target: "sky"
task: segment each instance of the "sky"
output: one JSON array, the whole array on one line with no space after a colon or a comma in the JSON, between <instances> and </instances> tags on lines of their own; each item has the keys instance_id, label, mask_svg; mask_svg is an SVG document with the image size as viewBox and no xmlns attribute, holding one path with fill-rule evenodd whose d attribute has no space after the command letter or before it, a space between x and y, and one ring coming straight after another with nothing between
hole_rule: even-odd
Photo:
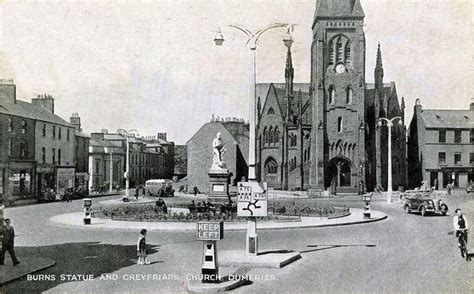
<instances>
[{"instance_id":1,"label":"sky","mask_svg":"<svg viewBox=\"0 0 474 294\"><path fill-rule=\"evenodd\" d=\"M295 72L295 82L310 82L310 46L312 39L311 27L316 4L316 0L225 0L180 0L128 2L122 1L58 1L0 1L0 78L14 78L17 88L17 99L28 101L38 94L48 93L55 97L55 113L68 120L74 111L80 114L84 131L89 133L107 129L111 132L119 128L139 130L140 135L151 136L159 132L168 132L168 139L183 145L211 116L248 118L248 105L252 90L252 56L243 33L225 26L231 24L243 25L252 31L276 22L294 24L292 53ZM410 121L415 100L420 97L423 108L467 109L474 98L473 31L473 0L361 0L365 15L366 57L366 82L372 82L377 45L380 41L383 58L385 82L395 81L399 98L404 97L407 108L406 119ZM266 31L259 41L257 52L257 82L284 82L286 49L283 44L284 28ZM221 27L226 42L221 46L216 46L213 41L217 27Z\"/></svg>"}]
</instances>

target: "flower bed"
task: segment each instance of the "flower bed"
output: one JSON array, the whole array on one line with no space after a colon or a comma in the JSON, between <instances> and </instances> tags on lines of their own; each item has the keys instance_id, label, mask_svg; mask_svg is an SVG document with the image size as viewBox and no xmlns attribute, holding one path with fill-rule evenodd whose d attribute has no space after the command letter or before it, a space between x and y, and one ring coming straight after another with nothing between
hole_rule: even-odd
<instances>
[{"instance_id":1,"label":"flower bed","mask_svg":"<svg viewBox=\"0 0 474 294\"><path fill-rule=\"evenodd\" d=\"M153 204L146 204L142 205L118 206L105 207L94 213L94 217L105 218L110 218L115 220L138 221L143 221L182 222L194 222L203 220L242 222L247 220L238 216L235 212L220 212L220 208L213 212L209 211L203 212L173 212L174 208L169 208L167 213L163 212L163 209ZM298 205L294 203L272 202L268 202L268 217L258 217L257 219L268 221L300 221L300 216L326 217L333 218L346 216L350 214L349 208L341 208L329 206L324 206ZM176 205L179 207L187 207L184 205Z\"/></svg>"}]
</instances>

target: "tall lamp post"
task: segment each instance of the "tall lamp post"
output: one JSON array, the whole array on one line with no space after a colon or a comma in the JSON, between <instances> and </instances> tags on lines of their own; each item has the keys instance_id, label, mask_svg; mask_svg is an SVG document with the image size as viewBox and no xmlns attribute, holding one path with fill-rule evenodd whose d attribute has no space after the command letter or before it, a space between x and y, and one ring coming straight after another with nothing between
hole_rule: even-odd
<instances>
[{"instance_id":1,"label":"tall lamp post","mask_svg":"<svg viewBox=\"0 0 474 294\"><path fill-rule=\"evenodd\" d=\"M290 30L293 26L293 25L282 23L274 23L258 30L254 33L243 27L232 25L227 25L227 27L233 28L245 34L247 38L246 46L250 43L250 49L253 53L253 96L250 97L249 110L249 126L250 130L249 135L249 151L248 182L256 182L255 161L255 141L256 137L255 133L256 125L256 109L255 105L256 95L256 51L259 39L262 34L269 30L277 28L288 28L288 31L283 40L285 46L289 49L293 41L290 34ZM246 255L257 255L258 249L258 241L256 217L252 216L248 218L246 238ZM219 28L214 39L214 41L217 46L221 46L224 42L224 38L220 28Z\"/></svg>"},{"instance_id":2,"label":"tall lamp post","mask_svg":"<svg viewBox=\"0 0 474 294\"><path fill-rule=\"evenodd\" d=\"M129 134L139 132L135 129L128 130L121 129L117 130L125 134L126 140L126 170L124 174L125 180L126 178L126 183L125 190L126 188L126 193L125 197L128 198L129 198L129 180L130 176L129 167Z\"/></svg>"},{"instance_id":3,"label":"tall lamp post","mask_svg":"<svg viewBox=\"0 0 474 294\"><path fill-rule=\"evenodd\" d=\"M250 48L253 52L253 98L251 95L249 106L249 125L250 130L249 137L249 152L248 181L256 181L255 163L255 144L256 112L255 102L256 98L256 51L259 39L262 34L271 29L280 28L288 28L288 31L283 40L284 44L289 48L293 41L290 34L290 30L293 26L292 24L280 23L274 23L258 30L254 33L244 27L235 25L227 25L226 27L234 28L247 36L246 46L250 43ZM214 41L217 46L221 46L225 40L220 27L215 36Z\"/></svg>"},{"instance_id":4,"label":"tall lamp post","mask_svg":"<svg viewBox=\"0 0 474 294\"><path fill-rule=\"evenodd\" d=\"M400 116L398 116L391 119L383 118L379 118L378 123L379 127L383 126L383 121L385 121L388 128L388 144L387 142L388 148L388 175L387 194L387 203L391 203L392 193L392 165L391 144L391 129L394 125L394 121L398 119L399 121L399 125L403 125L403 122Z\"/></svg>"},{"instance_id":5,"label":"tall lamp post","mask_svg":"<svg viewBox=\"0 0 474 294\"><path fill-rule=\"evenodd\" d=\"M114 150L110 149L110 158L109 175L110 178L109 183L109 192L112 193L113 187L113 151Z\"/></svg>"}]
</instances>

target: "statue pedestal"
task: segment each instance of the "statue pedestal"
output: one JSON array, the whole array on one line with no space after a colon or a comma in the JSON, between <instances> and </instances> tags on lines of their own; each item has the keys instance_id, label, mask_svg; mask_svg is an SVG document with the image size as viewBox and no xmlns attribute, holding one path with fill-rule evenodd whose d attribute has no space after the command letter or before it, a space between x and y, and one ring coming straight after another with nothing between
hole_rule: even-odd
<instances>
[{"instance_id":1,"label":"statue pedestal","mask_svg":"<svg viewBox=\"0 0 474 294\"><path fill-rule=\"evenodd\" d=\"M211 169L208 174L209 175L210 183L209 192L208 196L210 201L219 202L227 202L229 195L229 182L230 174L227 169Z\"/></svg>"}]
</instances>

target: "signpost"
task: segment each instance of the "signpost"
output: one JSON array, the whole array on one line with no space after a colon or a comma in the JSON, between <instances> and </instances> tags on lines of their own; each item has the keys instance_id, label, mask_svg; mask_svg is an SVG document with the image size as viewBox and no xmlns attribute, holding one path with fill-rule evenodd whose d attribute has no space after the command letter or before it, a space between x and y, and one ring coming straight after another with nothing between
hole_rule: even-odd
<instances>
[{"instance_id":1,"label":"signpost","mask_svg":"<svg viewBox=\"0 0 474 294\"><path fill-rule=\"evenodd\" d=\"M237 215L240 217L248 217L246 240L246 255L258 255L258 241L256 217L267 217L267 204L268 200L267 187L267 183L251 182L238 182L238 196Z\"/></svg>"},{"instance_id":2,"label":"signpost","mask_svg":"<svg viewBox=\"0 0 474 294\"><path fill-rule=\"evenodd\" d=\"M215 222L210 221L206 222L197 222L197 240L203 241L204 246L204 250L202 266L202 283L220 283L219 275L217 258L217 254L216 241L223 239L224 235L224 225L223 221Z\"/></svg>"}]
</instances>

